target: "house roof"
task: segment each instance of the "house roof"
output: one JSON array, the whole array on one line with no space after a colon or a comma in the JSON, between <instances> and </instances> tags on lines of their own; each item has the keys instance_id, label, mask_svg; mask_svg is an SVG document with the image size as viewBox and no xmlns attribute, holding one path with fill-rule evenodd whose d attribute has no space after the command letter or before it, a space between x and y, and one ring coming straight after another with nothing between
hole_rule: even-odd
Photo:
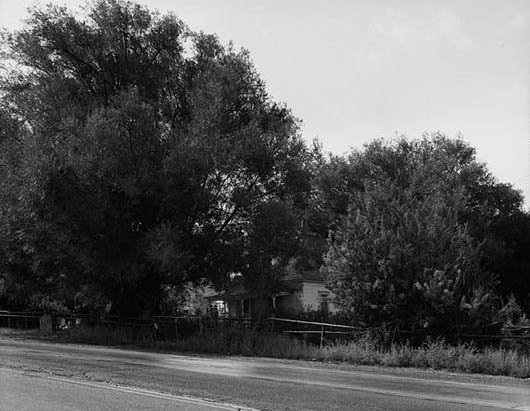
<instances>
[{"instance_id":1,"label":"house roof","mask_svg":"<svg viewBox=\"0 0 530 411\"><path fill-rule=\"evenodd\" d=\"M304 271L292 270L288 270L287 274L279 281L282 282L325 282L324 277L319 270Z\"/></svg>"},{"instance_id":2,"label":"house roof","mask_svg":"<svg viewBox=\"0 0 530 411\"><path fill-rule=\"evenodd\" d=\"M309 282L324 283L324 277L319 270L303 271L303 272L293 269L288 269L286 275L280 279L275 294L289 294L301 287L304 282ZM255 298L259 296L256 292L249 291L240 281L236 281L228 290L212 295L205 297L209 300L222 300L226 301L231 300L248 299Z\"/></svg>"},{"instance_id":3,"label":"house roof","mask_svg":"<svg viewBox=\"0 0 530 411\"><path fill-rule=\"evenodd\" d=\"M310 282L323 283L324 279L323 275L317 270L307 271L301 272L293 269L289 270L288 268L286 275L280 279L279 284L277 288L277 293L290 293L294 291L300 289L304 282Z\"/></svg>"},{"instance_id":4,"label":"house roof","mask_svg":"<svg viewBox=\"0 0 530 411\"><path fill-rule=\"evenodd\" d=\"M257 294L249 291L241 284L239 283L229 289L213 295L206 297L209 300L222 300L226 301L231 300L248 299L257 297Z\"/></svg>"}]
</instances>

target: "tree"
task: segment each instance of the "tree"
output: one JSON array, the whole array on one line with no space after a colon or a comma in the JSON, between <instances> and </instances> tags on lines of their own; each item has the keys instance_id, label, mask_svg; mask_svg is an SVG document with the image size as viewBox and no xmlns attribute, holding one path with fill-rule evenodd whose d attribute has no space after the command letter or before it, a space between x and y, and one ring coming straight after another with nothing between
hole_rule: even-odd
<instances>
[{"instance_id":1,"label":"tree","mask_svg":"<svg viewBox=\"0 0 530 411\"><path fill-rule=\"evenodd\" d=\"M330 286L337 295L337 302L353 316L368 323L396 321L402 326L447 328L451 325L480 324L493 316L491 310L496 297L493 288L496 278L503 280L504 273L493 270L484 252L488 241L492 237L495 217L510 218L521 213L518 193L509 186L499 184L475 158L473 149L460 140L451 140L441 135L431 135L415 141L400 139L392 144L379 140L367 145L363 151L352 152L347 162L338 163L345 177L343 196L349 199L347 211L342 207L337 210L337 222L331 232L330 244L324 267L329 276Z\"/></svg>"},{"instance_id":2,"label":"tree","mask_svg":"<svg viewBox=\"0 0 530 411\"><path fill-rule=\"evenodd\" d=\"M391 182L369 185L364 192L354 194L351 199L350 210L341 227L331 233L329 250L325 259L325 269L330 287L334 292L339 306L353 318L368 325L397 324L402 329L429 329L449 331L468 323L470 317L487 321L491 318L493 277L480 271L479 258L479 249L464 227L458 223L458 211L462 198L460 193L456 192L450 201L438 192L420 199L413 190L399 188ZM477 315L472 315L471 310L477 311Z\"/></svg>"},{"instance_id":3,"label":"tree","mask_svg":"<svg viewBox=\"0 0 530 411\"><path fill-rule=\"evenodd\" d=\"M7 137L7 144L21 147L8 169L2 193L20 213L2 203L2 218L7 230L2 242L2 252L17 249L15 234L24 226L21 240L32 254L5 263L4 272L14 286L41 276L49 288L35 287L38 292L59 297L68 305L95 308L112 303L113 311L121 313L156 312L163 284L177 286L204 279L221 286L230 272L241 272L246 268L244 238L253 229L263 205L273 202L292 204L298 194L308 190L307 149L298 134L298 122L287 108L270 100L247 52L221 45L215 36L194 33L173 15L162 16L134 3L112 0L96 1L82 20L64 8L52 6L33 10L25 28L5 38L17 67L1 84L6 117L22 128Z\"/></svg>"},{"instance_id":4,"label":"tree","mask_svg":"<svg viewBox=\"0 0 530 411\"><path fill-rule=\"evenodd\" d=\"M522 194L508 184L499 183L483 164L478 162L473 148L460 139L450 139L439 133L434 133L412 141L402 138L392 142L376 140L366 145L363 150L354 151L347 157L332 157L321 164L315 183L316 193L316 215L325 216L318 221L325 221L324 227L334 230L342 225L352 196L365 192L367 187L391 182L400 189L415 191L421 199L438 190L447 193L449 202L453 192L460 192L462 197L457 207L458 222L480 247L480 265L482 271L495 273L499 281L498 292L506 299L513 293L523 305L528 301L530 266L525 250L529 247L528 213L523 210Z\"/></svg>"}]
</instances>

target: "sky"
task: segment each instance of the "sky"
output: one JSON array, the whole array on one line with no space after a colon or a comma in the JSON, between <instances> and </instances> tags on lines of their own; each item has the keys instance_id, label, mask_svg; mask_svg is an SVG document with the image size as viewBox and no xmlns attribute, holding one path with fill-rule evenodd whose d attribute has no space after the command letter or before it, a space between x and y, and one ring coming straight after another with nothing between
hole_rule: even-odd
<instances>
[{"instance_id":1,"label":"sky","mask_svg":"<svg viewBox=\"0 0 530 411\"><path fill-rule=\"evenodd\" d=\"M441 131L452 137L459 135L477 149L477 156L501 182L511 183L525 194L527 209L530 204L530 1L526 0L348 0L141 0L137 2L162 12L172 11L192 29L217 34L223 43L233 41L234 45L248 50L273 99L286 103L303 123L302 134L309 142L317 136L326 151L341 154L379 137L390 138L402 135L412 138L419 137L425 132ZM0 25L12 30L20 27L28 5L40 3L32 0L0 0ZM72 0L53 1L75 9L84 2Z\"/></svg>"}]
</instances>

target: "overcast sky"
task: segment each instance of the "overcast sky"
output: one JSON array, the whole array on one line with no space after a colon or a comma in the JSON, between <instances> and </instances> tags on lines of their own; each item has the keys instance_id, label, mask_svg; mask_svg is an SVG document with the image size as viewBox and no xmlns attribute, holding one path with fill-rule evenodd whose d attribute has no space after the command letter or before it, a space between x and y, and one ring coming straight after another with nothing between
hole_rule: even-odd
<instances>
[{"instance_id":1,"label":"overcast sky","mask_svg":"<svg viewBox=\"0 0 530 411\"><path fill-rule=\"evenodd\" d=\"M456 0L434 1L352 0L348 1L274 0L141 0L138 2L161 11L172 11L193 29L217 34L223 42L233 41L235 45L248 49L273 98L287 103L304 123L303 134L308 141L317 136L327 150L339 154L352 147L356 148L376 137L392 137L399 133L418 138L425 131L442 131L451 136L461 133L464 139L477 148L478 156L501 181L511 183L525 193L528 205L530 201L530 0ZM0 27L19 28L27 6L36 2L28 0L0 0ZM58 0L57 4L65 4L74 8L84 2L71 0Z\"/></svg>"}]
</instances>

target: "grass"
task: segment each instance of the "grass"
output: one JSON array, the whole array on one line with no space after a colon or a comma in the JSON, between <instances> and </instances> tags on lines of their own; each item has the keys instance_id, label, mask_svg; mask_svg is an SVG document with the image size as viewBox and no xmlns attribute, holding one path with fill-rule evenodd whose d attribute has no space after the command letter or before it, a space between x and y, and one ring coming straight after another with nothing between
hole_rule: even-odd
<instances>
[{"instance_id":1,"label":"grass","mask_svg":"<svg viewBox=\"0 0 530 411\"><path fill-rule=\"evenodd\" d=\"M359 342L352 342L344 344L339 343L324 347L317 351L319 360L330 361L342 361L356 364L379 365L394 367L409 367L445 370L469 373L475 373L495 375L504 375L522 378L530 377L530 357L518 352L501 348L487 348L480 350L470 344L463 344L452 346L441 340L437 340L418 347L413 347L407 344L393 344L387 349L376 348Z\"/></svg>"},{"instance_id":2,"label":"grass","mask_svg":"<svg viewBox=\"0 0 530 411\"><path fill-rule=\"evenodd\" d=\"M530 377L530 355L519 350L493 347L481 349L469 344L450 345L442 340L431 340L416 348L406 343L393 343L388 346L383 346L368 336L362 337L355 341L330 343L322 347L297 339L278 334L228 328L215 331L211 330L176 341L154 341L148 332L124 328L120 329L111 329L104 327L75 328L64 331L66 340L87 343L109 345L138 345L146 348L164 351L188 353L203 353L229 355L238 355L331 362L339 362L362 365L378 365L392 367L410 367L507 376L526 378Z\"/></svg>"}]
</instances>

